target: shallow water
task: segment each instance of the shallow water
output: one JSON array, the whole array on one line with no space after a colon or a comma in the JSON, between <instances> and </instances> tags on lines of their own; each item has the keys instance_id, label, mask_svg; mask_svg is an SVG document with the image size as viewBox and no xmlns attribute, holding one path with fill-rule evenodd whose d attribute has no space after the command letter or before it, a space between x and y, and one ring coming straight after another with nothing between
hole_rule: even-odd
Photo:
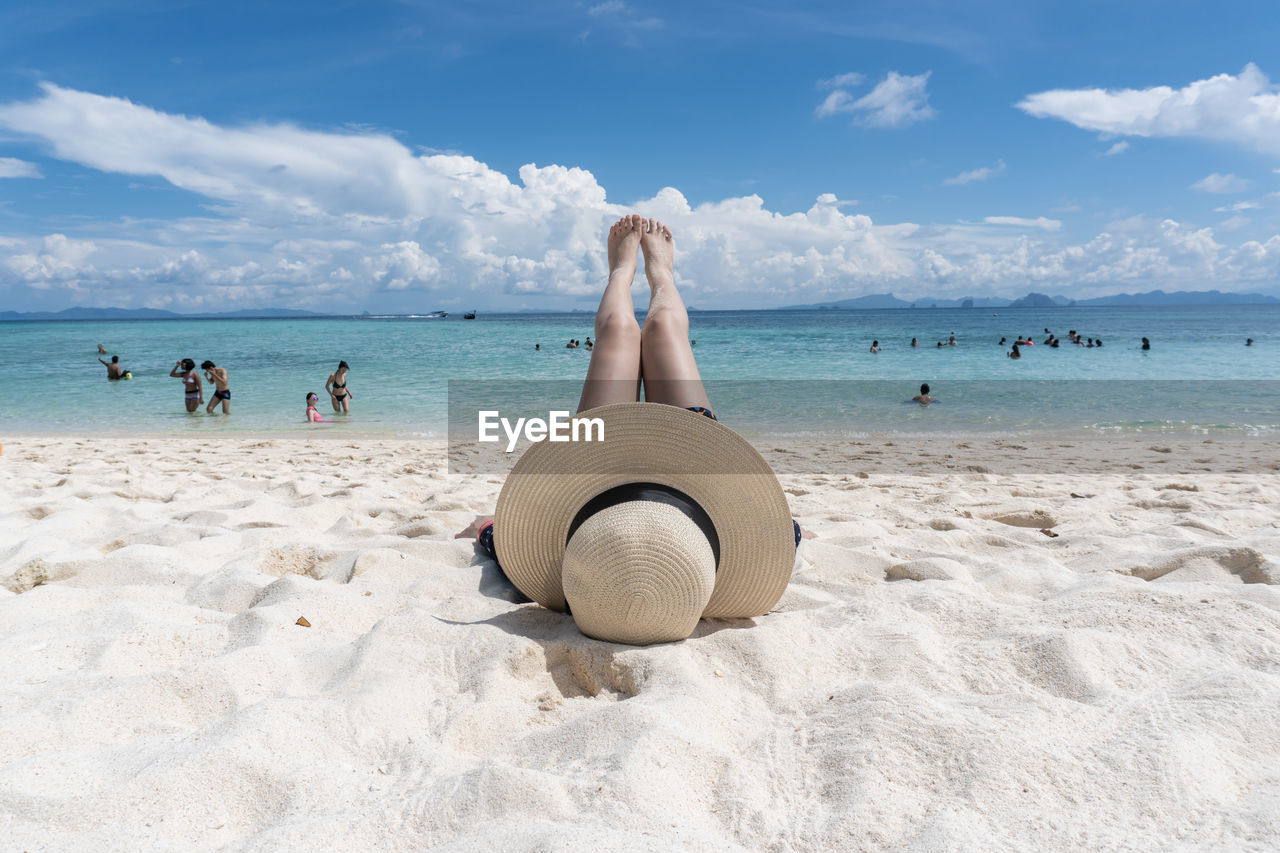
<instances>
[{"instance_id":1,"label":"shallow water","mask_svg":"<svg viewBox=\"0 0 1280 853\"><path fill-rule=\"evenodd\" d=\"M745 432L1091 431L1274 434L1280 421L1280 305L1145 308L927 309L868 311L693 312L690 326L698 362L720 417ZM528 396L541 404L573 408L590 353L563 348L566 340L591 335L592 313L483 315L476 320L385 319L84 321L0 323L0 428L12 432L235 434L325 430L336 434L444 435L450 383L458 406L462 390L489 382L558 381ZM181 383L167 375L176 359L212 360L229 371L233 396L231 417L185 413ZM331 426L304 424L305 393L316 391L326 416L332 415L322 385L341 358L349 362L354 411ZM1007 358L999 338L1044 340L1046 326L1062 338L1070 328L1105 342L1103 348L1030 346L1018 362ZM130 381L108 382L96 358L100 342L134 373ZM926 409L904 402L926 381L941 402ZM503 384L504 399L518 406L522 389ZM954 332L959 346L936 348ZM1138 350L1143 335L1153 340L1152 351ZM872 340L880 340L881 353L868 353Z\"/></svg>"}]
</instances>

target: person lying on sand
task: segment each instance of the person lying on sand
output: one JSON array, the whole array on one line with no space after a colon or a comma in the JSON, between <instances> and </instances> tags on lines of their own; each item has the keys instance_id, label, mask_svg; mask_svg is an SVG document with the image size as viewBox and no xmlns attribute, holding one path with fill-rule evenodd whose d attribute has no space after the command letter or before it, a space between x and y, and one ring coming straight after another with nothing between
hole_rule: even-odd
<instances>
[{"instance_id":1,"label":"person lying on sand","mask_svg":"<svg viewBox=\"0 0 1280 853\"><path fill-rule=\"evenodd\" d=\"M749 443L716 420L690 347L688 313L674 281L674 240L671 230L659 221L629 215L612 225L607 240L610 275L595 319L595 342L578 407L580 419L600 422L603 441L536 442L516 464L503 487L494 517L479 517L457 537L473 537L519 590L548 609L570 612L582 633L601 640L639 645L685 640L703 617L749 617L767 614L786 589L802 535L774 473ZM643 329L636 322L630 288L637 269L637 248L643 252L651 298Z\"/></svg>"}]
</instances>

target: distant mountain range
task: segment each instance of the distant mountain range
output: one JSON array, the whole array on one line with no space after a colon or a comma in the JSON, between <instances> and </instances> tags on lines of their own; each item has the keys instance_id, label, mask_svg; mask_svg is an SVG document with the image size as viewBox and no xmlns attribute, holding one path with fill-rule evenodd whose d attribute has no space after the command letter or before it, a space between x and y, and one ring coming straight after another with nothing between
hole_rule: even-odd
<instances>
[{"instance_id":1,"label":"distant mountain range","mask_svg":"<svg viewBox=\"0 0 1280 853\"><path fill-rule=\"evenodd\" d=\"M1041 308L1071 306L1146 306L1179 305L1268 304L1280 303L1277 297L1256 293L1228 293L1215 290L1205 291L1182 291L1167 293L1160 289L1143 293L1125 293L1080 300L1073 300L1061 295L1051 296L1039 293L1030 293L1018 299L987 297L943 298L922 298L909 301L897 298L891 293L870 295L828 302L787 306L779 310L845 310L961 308Z\"/></svg>"},{"instance_id":2,"label":"distant mountain range","mask_svg":"<svg viewBox=\"0 0 1280 853\"><path fill-rule=\"evenodd\" d=\"M1124 293L1087 299L1073 300L1061 295L1052 296L1034 292L1013 300L1005 297L921 298L913 300L899 299L891 293L869 295L833 301L787 306L775 310L849 310L967 308L1043 308L1058 307L1269 304L1280 303L1277 297L1256 293L1233 293L1214 290L1165 292L1160 289L1143 293ZM271 308L187 314L158 309L140 309L72 307L58 312L30 312L0 311L0 321L49 320L180 319L308 318L334 316L351 316L344 314L335 315L292 309ZM568 313L561 309L526 309L517 313ZM690 312L700 310L689 305ZM571 309L581 314L584 309Z\"/></svg>"},{"instance_id":3,"label":"distant mountain range","mask_svg":"<svg viewBox=\"0 0 1280 853\"><path fill-rule=\"evenodd\" d=\"M322 317L327 315L292 309L245 309L227 312L184 314L157 309L94 308L75 307L56 312L26 312L0 311L0 321L45 320L94 320L117 319L195 319L276 318Z\"/></svg>"}]
</instances>

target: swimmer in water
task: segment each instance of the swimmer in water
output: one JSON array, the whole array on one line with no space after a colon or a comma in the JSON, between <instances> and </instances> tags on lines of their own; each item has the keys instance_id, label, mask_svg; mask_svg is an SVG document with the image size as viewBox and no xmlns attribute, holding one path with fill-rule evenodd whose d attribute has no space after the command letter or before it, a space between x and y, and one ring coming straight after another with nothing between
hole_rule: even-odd
<instances>
[{"instance_id":1,"label":"swimmer in water","mask_svg":"<svg viewBox=\"0 0 1280 853\"><path fill-rule=\"evenodd\" d=\"M930 395L930 387L927 383L923 383L920 387L920 393L916 396L912 398L912 401L920 403L922 405L926 405L937 400Z\"/></svg>"},{"instance_id":2,"label":"swimmer in water","mask_svg":"<svg viewBox=\"0 0 1280 853\"><path fill-rule=\"evenodd\" d=\"M918 345L918 339L913 337L911 340L910 346L914 348L919 346Z\"/></svg>"},{"instance_id":3,"label":"swimmer in water","mask_svg":"<svg viewBox=\"0 0 1280 853\"><path fill-rule=\"evenodd\" d=\"M100 358L99 362L106 366L108 375L108 380L117 380L122 379L127 371L119 365L119 356L112 356L111 361L107 362Z\"/></svg>"},{"instance_id":4,"label":"swimmer in water","mask_svg":"<svg viewBox=\"0 0 1280 853\"><path fill-rule=\"evenodd\" d=\"M184 404L188 412L195 412L204 401L203 392L203 385L200 378L195 369L195 363L190 357L177 362L169 375L170 377L182 379L184 387Z\"/></svg>"},{"instance_id":5,"label":"swimmer in water","mask_svg":"<svg viewBox=\"0 0 1280 853\"><path fill-rule=\"evenodd\" d=\"M104 355L108 353L108 352L102 344L98 344L97 349L100 355Z\"/></svg>"},{"instance_id":6,"label":"swimmer in water","mask_svg":"<svg viewBox=\"0 0 1280 853\"><path fill-rule=\"evenodd\" d=\"M535 346L535 351L539 351L541 350L540 343L536 343Z\"/></svg>"},{"instance_id":7,"label":"swimmer in water","mask_svg":"<svg viewBox=\"0 0 1280 853\"><path fill-rule=\"evenodd\" d=\"M306 396L306 418L308 422L315 423L323 423L328 422L320 414L316 408L315 405L318 400L318 395L314 392L309 392Z\"/></svg>"},{"instance_id":8,"label":"swimmer in water","mask_svg":"<svg viewBox=\"0 0 1280 853\"><path fill-rule=\"evenodd\" d=\"M878 353L879 349L878 340L874 340L870 348L870 353Z\"/></svg>"},{"instance_id":9,"label":"swimmer in water","mask_svg":"<svg viewBox=\"0 0 1280 853\"><path fill-rule=\"evenodd\" d=\"M957 346L957 342L953 333L949 338L948 346Z\"/></svg>"},{"instance_id":10,"label":"swimmer in water","mask_svg":"<svg viewBox=\"0 0 1280 853\"><path fill-rule=\"evenodd\" d=\"M1247 338L1245 346L1249 347L1253 346L1254 342L1255 341L1251 338Z\"/></svg>"},{"instance_id":11,"label":"swimmer in water","mask_svg":"<svg viewBox=\"0 0 1280 853\"><path fill-rule=\"evenodd\" d=\"M1020 359L1021 355L1020 348L1018 343L1014 343L1011 352L1008 353L1008 357L1014 359Z\"/></svg>"},{"instance_id":12,"label":"swimmer in water","mask_svg":"<svg viewBox=\"0 0 1280 853\"><path fill-rule=\"evenodd\" d=\"M231 398L229 387L229 376L226 369L217 367L212 361L206 360L200 366L204 370L206 379L215 385L216 389L206 409L207 413L212 414L221 402L223 414L229 414L229 402Z\"/></svg>"},{"instance_id":13,"label":"swimmer in water","mask_svg":"<svg viewBox=\"0 0 1280 853\"><path fill-rule=\"evenodd\" d=\"M1149 338L1144 337L1140 340L1142 341L1140 349L1146 351L1151 349Z\"/></svg>"}]
</instances>

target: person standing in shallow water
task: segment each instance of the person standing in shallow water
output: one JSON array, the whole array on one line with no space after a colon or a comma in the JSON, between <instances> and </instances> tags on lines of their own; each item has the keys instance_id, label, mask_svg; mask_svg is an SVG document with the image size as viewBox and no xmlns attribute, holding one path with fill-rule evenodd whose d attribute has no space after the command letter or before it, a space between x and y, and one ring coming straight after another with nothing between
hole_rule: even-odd
<instances>
[{"instance_id":1,"label":"person standing in shallow water","mask_svg":"<svg viewBox=\"0 0 1280 853\"><path fill-rule=\"evenodd\" d=\"M337 370L329 376L325 386L326 390L330 395L334 413L350 413L350 401L354 398L347 387L347 374L350 366L344 360L339 363Z\"/></svg>"},{"instance_id":2,"label":"person standing in shallow water","mask_svg":"<svg viewBox=\"0 0 1280 853\"><path fill-rule=\"evenodd\" d=\"M170 377L182 379L184 387L184 402L187 412L195 412L204 401L203 394L203 386L200 378L195 369L195 361L187 357L177 362L169 375Z\"/></svg>"},{"instance_id":3,"label":"person standing in shallow water","mask_svg":"<svg viewBox=\"0 0 1280 853\"><path fill-rule=\"evenodd\" d=\"M106 366L109 380L118 380L124 377L125 370L119 364L119 356L112 356L111 361L107 362L100 358L98 359L102 364Z\"/></svg>"},{"instance_id":4,"label":"person standing in shallow water","mask_svg":"<svg viewBox=\"0 0 1280 853\"><path fill-rule=\"evenodd\" d=\"M205 371L205 378L216 385L216 389L205 411L210 414L214 412L221 401L223 414L229 414L229 402L231 398L229 387L229 375L225 368L217 367L211 360L205 360L200 367Z\"/></svg>"},{"instance_id":5,"label":"person standing in shallow water","mask_svg":"<svg viewBox=\"0 0 1280 853\"><path fill-rule=\"evenodd\" d=\"M1140 349L1145 351L1151 349L1149 338L1144 337L1140 340L1142 341Z\"/></svg>"}]
</instances>

